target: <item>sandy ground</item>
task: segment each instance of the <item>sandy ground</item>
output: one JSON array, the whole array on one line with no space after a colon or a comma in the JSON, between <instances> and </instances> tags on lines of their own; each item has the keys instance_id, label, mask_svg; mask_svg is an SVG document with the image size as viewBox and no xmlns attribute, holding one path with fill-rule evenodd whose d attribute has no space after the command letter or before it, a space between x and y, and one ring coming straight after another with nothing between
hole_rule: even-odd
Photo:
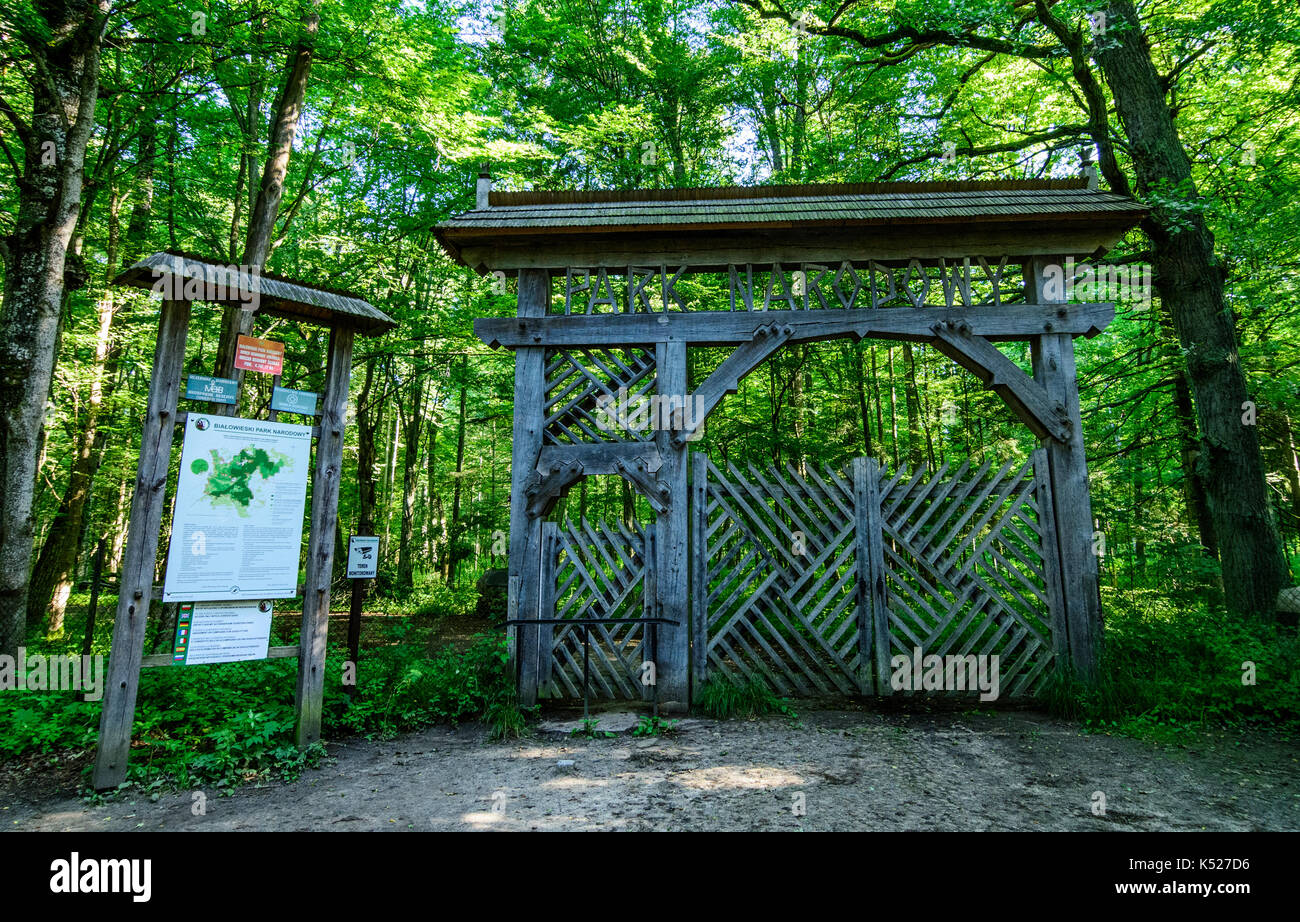
<instances>
[{"instance_id":1,"label":"sandy ground","mask_svg":"<svg viewBox=\"0 0 1300 922\"><path fill-rule=\"evenodd\" d=\"M1300 750L1292 743L1262 734L1221 734L1186 748L1081 733L1078 727L1031 712L825 710L802 713L797 727L782 718L748 721L687 720L674 736L644 740L627 735L592 740L545 733L505 743L488 743L482 727L438 728L389 740L331 743L331 761L294 782L245 787L228 796L205 790L206 814L194 815L194 791L166 793L156 801L128 795L93 807L69 793L68 773L0 772L0 825L10 830L900 830L1300 830ZM1105 794L1105 815L1093 811L1097 791Z\"/></svg>"}]
</instances>

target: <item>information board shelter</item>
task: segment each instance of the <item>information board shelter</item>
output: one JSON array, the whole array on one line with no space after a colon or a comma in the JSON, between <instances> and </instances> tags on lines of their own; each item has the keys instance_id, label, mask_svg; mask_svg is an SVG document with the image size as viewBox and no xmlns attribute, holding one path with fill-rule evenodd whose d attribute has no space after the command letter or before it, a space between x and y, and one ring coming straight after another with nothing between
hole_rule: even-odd
<instances>
[{"instance_id":1,"label":"information board shelter","mask_svg":"<svg viewBox=\"0 0 1300 922\"><path fill-rule=\"evenodd\" d=\"M316 445L311 471L311 501L301 635L298 648L271 648L269 656L298 656L299 668L296 690L297 744L303 747L319 739L332 571L350 374L355 336L378 336L396 327L396 322L359 297L261 273L251 273L208 259L172 251L156 253L126 270L114 282L161 293L160 320L134 493L131 505L93 779L96 789L113 788L125 780L141 665L166 665L186 658L161 655L143 664L145 632L151 604L163 594L153 583L175 428L186 424L190 414L178 413L192 303L234 304L257 313L319 326L329 330L325 383L316 426L278 426L268 422L258 428L309 432ZM231 395L205 378L187 396L212 400L211 419L235 424ZM300 531L285 528L291 548L281 549L291 560L295 581L301 541ZM265 472L293 459L259 459ZM213 589L199 595L211 601L224 594ZM294 479L294 490L307 486Z\"/></svg>"},{"instance_id":2,"label":"information board shelter","mask_svg":"<svg viewBox=\"0 0 1300 922\"><path fill-rule=\"evenodd\" d=\"M512 646L521 701L574 694L577 626L584 614L624 619L593 641L597 683L612 697L644 697L645 633L636 622L658 616L680 624L661 628L655 669L660 700L683 705L712 672L763 680L780 690L890 694L890 661L898 653L1002 654L1017 693L1039 688L1052 664L1094 669L1100 632L1100 605L1073 338L1098 334L1114 317L1114 305L1070 298L1074 262L1100 257L1146 214L1143 204L1095 187L1095 178L994 182L910 183L617 191L495 192L483 175L475 209L438 226L439 241L453 258L479 272L518 278L517 317L476 321L475 332L486 344L513 349L516 357L509 577ZM1032 458L994 470L890 472L872 459L856 458L851 471L722 471L688 445L710 411L751 371L784 345L843 337L926 342L980 378L1041 441ZM545 521L559 498L584 475L620 475L647 500L657 519L644 527ZM610 423L608 409L631 396L667 407L668 424ZM733 350L704 380L688 383L688 351L701 345ZM1032 373L1027 373L994 344L1019 341L1032 350Z\"/></svg>"}]
</instances>

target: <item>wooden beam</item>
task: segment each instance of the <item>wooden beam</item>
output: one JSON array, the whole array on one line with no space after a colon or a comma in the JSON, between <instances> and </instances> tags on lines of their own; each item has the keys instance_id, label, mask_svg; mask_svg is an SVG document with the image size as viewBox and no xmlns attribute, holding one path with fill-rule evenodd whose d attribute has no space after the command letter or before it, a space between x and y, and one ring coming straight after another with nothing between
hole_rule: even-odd
<instances>
[{"instance_id":1,"label":"wooden beam","mask_svg":"<svg viewBox=\"0 0 1300 922\"><path fill-rule=\"evenodd\" d=\"M176 665L173 654L169 653L144 655L140 668L150 668L171 667ZM288 658L298 658L300 651L297 645L287 645L285 646L272 646L268 648L267 659Z\"/></svg>"},{"instance_id":2,"label":"wooden beam","mask_svg":"<svg viewBox=\"0 0 1300 922\"><path fill-rule=\"evenodd\" d=\"M174 420L180 389L190 314L190 302L163 300L135 484L121 574L118 603L102 709L92 785L98 790L117 787L125 780L141 663L174 433Z\"/></svg>"},{"instance_id":3,"label":"wooden beam","mask_svg":"<svg viewBox=\"0 0 1300 922\"><path fill-rule=\"evenodd\" d=\"M312 483L312 497L304 598L299 647L299 666L295 698L296 724L295 741L302 749L320 740L331 585L338 514L337 506L341 481L349 385L355 330L348 325L331 328L320 426Z\"/></svg>"},{"instance_id":4,"label":"wooden beam","mask_svg":"<svg viewBox=\"0 0 1300 922\"><path fill-rule=\"evenodd\" d=\"M629 265L689 265L693 271L726 271L728 265L755 265L837 264L844 261L891 260L915 258L959 260L965 257L1029 257L1042 252L1070 254L1082 260L1113 247L1133 223L1130 217L1101 222L1086 214L1076 222L1062 222L1058 217L1034 227L1025 221L952 223L937 227L899 225L845 228L836 226L734 231L701 229L665 233L649 226L634 233L568 233L546 228L511 240L475 240L467 235L455 241L462 263L480 272L537 269L562 272L570 266L623 270Z\"/></svg>"},{"instance_id":5,"label":"wooden beam","mask_svg":"<svg viewBox=\"0 0 1300 922\"><path fill-rule=\"evenodd\" d=\"M584 475L620 474L620 463L642 463L651 474L657 472L661 463L658 447L652 442L608 442L604 443L582 443L545 445L541 448L536 470L542 474L568 461L576 461L581 463Z\"/></svg>"},{"instance_id":6,"label":"wooden beam","mask_svg":"<svg viewBox=\"0 0 1300 922\"><path fill-rule=\"evenodd\" d=\"M545 415L545 347L531 346L517 351L515 372L510 537L508 564L508 619L538 619L540 603L542 535L540 518L530 512L525 486L539 463ZM516 625L510 635L509 648L516 677L519 701L524 707L536 703L539 688L541 643L538 626ZM550 301L550 280L547 272L520 271L518 287L518 313L520 318L538 318L546 313Z\"/></svg>"},{"instance_id":7,"label":"wooden beam","mask_svg":"<svg viewBox=\"0 0 1300 922\"><path fill-rule=\"evenodd\" d=\"M627 442L551 445L543 446L535 472L528 477L524 486L528 515L543 518L582 476L609 474L622 476L644 496L657 513L664 513L672 501L666 488L655 476L663 462L655 443Z\"/></svg>"},{"instance_id":8,"label":"wooden beam","mask_svg":"<svg viewBox=\"0 0 1300 922\"><path fill-rule=\"evenodd\" d=\"M763 325L754 330L749 341L740 344L732 352L687 399L690 411L687 418L684 410L673 413L672 426L672 443L679 447L693 439L709 414L727 394L737 393L740 381L789 340L794 328L773 323Z\"/></svg>"},{"instance_id":9,"label":"wooden beam","mask_svg":"<svg viewBox=\"0 0 1300 922\"><path fill-rule=\"evenodd\" d=\"M962 323L951 325L935 324L933 345L936 349L976 375L988 389L995 391L1020 419L1040 438L1050 438L1060 442L1066 442L1071 436L1071 422L1062 403L1053 399L1045 388L1030 377L986 339L970 333Z\"/></svg>"},{"instance_id":10,"label":"wooden beam","mask_svg":"<svg viewBox=\"0 0 1300 922\"><path fill-rule=\"evenodd\" d=\"M531 317L478 319L474 323L475 334L488 346L514 348L533 346L622 346L681 341L697 346L737 345L751 340L757 323L791 328L790 343L849 337L929 342L935 323L962 322L969 325L972 334L994 341L1027 340L1046 332L1091 337L1102 331L1114 318L1113 303L1060 304L1033 303L998 307L849 309L817 310L667 312L652 314L551 315Z\"/></svg>"},{"instance_id":11,"label":"wooden beam","mask_svg":"<svg viewBox=\"0 0 1300 922\"><path fill-rule=\"evenodd\" d=\"M657 555L656 581L659 616L679 622L675 625L658 626L658 657L656 672L660 700L668 710L682 710L689 706L689 524L686 498L688 490L688 449L674 444L671 431L661 430L655 434L662 462L657 478L674 502L656 519L655 544ZM685 342L658 342L656 346L657 377L656 388L659 396L680 396L687 393L687 351Z\"/></svg>"},{"instance_id":12,"label":"wooden beam","mask_svg":"<svg viewBox=\"0 0 1300 922\"><path fill-rule=\"evenodd\" d=\"M566 494L571 486L583 477L583 466L579 460L558 460L543 471L540 464L539 469L529 476L524 489L528 502L526 508L527 515L533 518L542 519L550 512L558 500Z\"/></svg>"}]
</instances>

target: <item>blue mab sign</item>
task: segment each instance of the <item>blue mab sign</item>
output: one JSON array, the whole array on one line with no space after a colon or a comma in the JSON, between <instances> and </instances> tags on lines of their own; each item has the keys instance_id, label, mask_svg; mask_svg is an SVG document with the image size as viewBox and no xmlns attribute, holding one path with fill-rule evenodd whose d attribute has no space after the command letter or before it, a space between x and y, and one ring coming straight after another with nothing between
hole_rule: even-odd
<instances>
[{"instance_id":1,"label":"blue mab sign","mask_svg":"<svg viewBox=\"0 0 1300 922\"><path fill-rule=\"evenodd\" d=\"M236 380L198 375L188 375L186 383L185 398L199 400L217 403L234 405L237 400L238 385Z\"/></svg>"}]
</instances>

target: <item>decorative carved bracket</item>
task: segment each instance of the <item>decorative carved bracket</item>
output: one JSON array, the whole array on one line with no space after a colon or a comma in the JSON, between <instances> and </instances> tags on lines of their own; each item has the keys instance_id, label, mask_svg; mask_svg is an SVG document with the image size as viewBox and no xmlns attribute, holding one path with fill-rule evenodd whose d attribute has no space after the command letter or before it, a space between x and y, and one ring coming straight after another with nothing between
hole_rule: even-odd
<instances>
[{"instance_id":1,"label":"decorative carved bracket","mask_svg":"<svg viewBox=\"0 0 1300 922\"><path fill-rule=\"evenodd\" d=\"M538 465L538 469L530 473L524 485L524 493L528 500L527 510L530 516L537 517L545 516L568 490L575 483L584 475L581 463L576 460L566 460L551 466Z\"/></svg>"},{"instance_id":2,"label":"decorative carved bracket","mask_svg":"<svg viewBox=\"0 0 1300 922\"><path fill-rule=\"evenodd\" d=\"M1049 437L1064 444L1070 438L1071 426L1065 407L1052 400L1045 388L1017 366L984 337L973 334L970 325L961 320L950 320L932 325L934 347L981 379L987 389L995 391L1026 425L1040 438Z\"/></svg>"},{"instance_id":3,"label":"decorative carved bracket","mask_svg":"<svg viewBox=\"0 0 1300 922\"><path fill-rule=\"evenodd\" d=\"M547 445L541 449L537 466L525 481L524 491L528 501L527 511L530 516L539 517L548 514L555 504L584 475L617 474L630 482L647 500L658 514L663 514L671 505L672 499L666 486L662 485L655 476L663 464L658 448L652 443L626 442Z\"/></svg>"}]
</instances>

